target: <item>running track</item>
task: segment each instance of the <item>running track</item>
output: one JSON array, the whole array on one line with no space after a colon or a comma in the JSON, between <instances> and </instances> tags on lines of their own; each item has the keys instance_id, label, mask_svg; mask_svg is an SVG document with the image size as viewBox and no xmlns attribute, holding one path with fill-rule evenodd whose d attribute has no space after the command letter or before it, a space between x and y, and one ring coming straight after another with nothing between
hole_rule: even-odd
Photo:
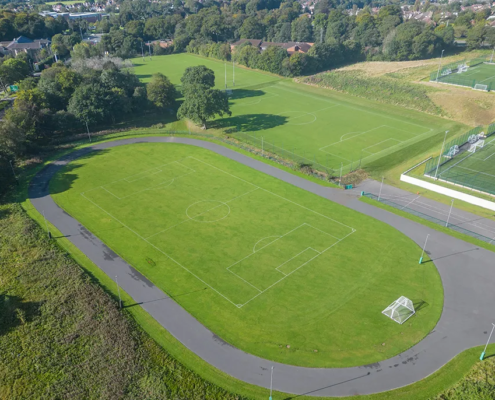
<instances>
[{"instance_id":1,"label":"running track","mask_svg":"<svg viewBox=\"0 0 495 400\"><path fill-rule=\"evenodd\" d=\"M270 384L270 368L274 366L273 390L293 394L319 396L345 396L374 393L389 390L410 384L430 375L463 350L485 343L495 314L495 253L488 251L357 200L357 196L340 190L321 186L216 144L192 139L168 137L145 137L101 143L73 152L48 165L35 176L29 187L29 197L34 207L41 213L67 238L112 279L117 275L122 288L167 330L194 353L218 369L242 381L267 388ZM275 363L246 353L226 343L206 328L164 293L112 251L76 220L57 206L49 194L49 181L66 163L96 150L106 149L122 145L145 142L150 143L174 142L205 148L298 187L341 204L391 225L422 246L426 235L430 234L428 247L429 253L440 273L444 289L444 308L437 326L426 338L406 352L385 361L359 367L315 369Z\"/></svg>"}]
</instances>

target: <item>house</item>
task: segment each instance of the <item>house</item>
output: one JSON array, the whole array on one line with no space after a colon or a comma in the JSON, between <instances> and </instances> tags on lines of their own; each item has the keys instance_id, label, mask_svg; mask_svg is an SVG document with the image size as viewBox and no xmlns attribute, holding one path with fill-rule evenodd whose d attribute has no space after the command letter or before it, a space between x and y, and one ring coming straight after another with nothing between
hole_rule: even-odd
<instances>
[{"instance_id":1,"label":"house","mask_svg":"<svg viewBox=\"0 0 495 400\"><path fill-rule=\"evenodd\" d=\"M161 39L152 41L151 40L151 44L154 45L158 44L160 47L165 49L171 47L173 44L173 40L169 39ZM149 45L149 42L145 44Z\"/></svg>"},{"instance_id":2,"label":"house","mask_svg":"<svg viewBox=\"0 0 495 400\"><path fill-rule=\"evenodd\" d=\"M233 42L230 46L232 51L233 50L237 47L247 42L251 43L252 46L257 48L260 49L262 41L257 39L241 39L234 43Z\"/></svg>"},{"instance_id":3,"label":"house","mask_svg":"<svg viewBox=\"0 0 495 400\"><path fill-rule=\"evenodd\" d=\"M290 55L294 53L307 53L314 43L301 42L288 42L284 43L270 42L262 42L261 47L262 52L269 47L277 46L275 47L280 47L286 50Z\"/></svg>"},{"instance_id":4,"label":"house","mask_svg":"<svg viewBox=\"0 0 495 400\"><path fill-rule=\"evenodd\" d=\"M33 56L38 53L41 49L49 47L51 43L51 41L47 39L38 39L32 40L23 36L21 36L10 42L0 42L0 50L4 55L9 54L16 56L20 53L24 52L29 54Z\"/></svg>"}]
</instances>

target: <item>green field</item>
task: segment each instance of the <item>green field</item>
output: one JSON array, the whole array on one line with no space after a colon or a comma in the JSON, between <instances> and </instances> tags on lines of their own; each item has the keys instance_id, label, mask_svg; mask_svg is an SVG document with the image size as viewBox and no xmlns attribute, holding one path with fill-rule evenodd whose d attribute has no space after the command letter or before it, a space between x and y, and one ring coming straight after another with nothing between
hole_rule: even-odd
<instances>
[{"instance_id":1,"label":"green field","mask_svg":"<svg viewBox=\"0 0 495 400\"><path fill-rule=\"evenodd\" d=\"M495 64L480 63L480 64L471 67L465 72L460 73L454 72L450 74L439 77L438 82L471 87L474 87L476 84L487 85L489 89L495 89Z\"/></svg>"},{"instance_id":2,"label":"green field","mask_svg":"<svg viewBox=\"0 0 495 400\"><path fill-rule=\"evenodd\" d=\"M96 152L67 166L51 183L51 193L57 203L224 340L248 352L285 363L317 367L343 367L373 363L402 352L420 340L433 329L441 313L443 302L441 282L433 262L418 265L420 249L410 240L385 224L253 170L207 150L178 144L134 144ZM400 325L383 316L381 311L401 294L411 298L419 308L417 315Z\"/></svg>"},{"instance_id":3,"label":"green field","mask_svg":"<svg viewBox=\"0 0 495 400\"><path fill-rule=\"evenodd\" d=\"M215 120L210 126L223 131L265 150L290 158L293 153L307 162L335 171L343 165L344 172L353 167L371 162L449 129L452 133L459 125L440 118L394 106L379 104L323 89L295 83L290 80L239 67L235 67L235 86L233 86L233 75L232 64L227 63L227 87L233 90L231 97L232 116ZM225 87L225 66L223 62L187 54L156 56L152 60L139 58L133 60L135 73L144 81L148 81L153 73L160 72L168 76L174 84L180 85L180 78L187 66L206 65L216 73L216 86L221 89Z\"/></svg>"},{"instance_id":4,"label":"green field","mask_svg":"<svg viewBox=\"0 0 495 400\"><path fill-rule=\"evenodd\" d=\"M495 156L495 138L490 138L485 141L485 145L474 152L465 151L448 161L439 166L437 177L441 179L486 193L495 194ZM436 167L429 171L424 172L431 176L435 176L436 172Z\"/></svg>"}]
</instances>

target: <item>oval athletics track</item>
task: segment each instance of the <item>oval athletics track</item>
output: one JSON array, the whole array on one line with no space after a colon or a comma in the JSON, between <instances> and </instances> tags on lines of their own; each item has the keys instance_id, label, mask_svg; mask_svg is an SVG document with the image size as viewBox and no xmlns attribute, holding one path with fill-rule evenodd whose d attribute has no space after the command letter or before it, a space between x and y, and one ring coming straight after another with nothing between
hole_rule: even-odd
<instances>
[{"instance_id":1,"label":"oval athletics track","mask_svg":"<svg viewBox=\"0 0 495 400\"><path fill-rule=\"evenodd\" d=\"M495 312L495 253L457 239L396 215L357 200L356 196L337 189L324 187L216 144L194 139L167 137L144 137L100 143L75 151L49 164L34 177L29 186L29 198L36 210L41 213L69 240L112 279L118 274L121 287L156 320L184 345L208 363L227 374L245 382L267 388L270 386L270 368L274 366L273 390L292 394L316 396L347 396L375 393L395 389L418 381L433 373L462 351L486 342ZM298 187L380 220L394 227L422 246L426 235L430 234L428 244L430 258L434 261L441 276L444 289L444 305L441 317L436 327L427 337L407 351L390 359L370 365L348 368L309 368L287 365L269 361L244 352L221 340L137 271L118 256L76 220L66 213L54 202L49 193L49 182L56 173L68 163L95 150L106 149L122 145L144 143L181 143L205 148Z\"/></svg>"}]
</instances>

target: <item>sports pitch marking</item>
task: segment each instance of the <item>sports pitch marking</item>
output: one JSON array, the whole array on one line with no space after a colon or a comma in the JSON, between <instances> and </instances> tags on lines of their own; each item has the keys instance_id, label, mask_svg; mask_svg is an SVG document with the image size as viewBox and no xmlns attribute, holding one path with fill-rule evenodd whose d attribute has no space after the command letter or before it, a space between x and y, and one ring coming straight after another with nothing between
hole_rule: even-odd
<instances>
[{"instance_id":1,"label":"sports pitch marking","mask_svg":"<svg viewBox=\"0 0 495 400\"><path fill-rule=\"evenodd\" d=\"M329 144L318 149L318 150L337 158L342 159L350 163L358 160L350 160L342 156L330 152L326 150L328 148L356 138L363 135L377 130L381 128L389 128L398 131L402 131L412 136L414 136L407 140L402 140L390 137L382 141L361 149L361 151L370 154L365 157L361 157L361 161L367 160L368 158L376 156L384 152L387 152L404 144L417 139L430 133L434 129L430 128L426 132L414 133L406 131L403 129L388 125L381 125L374 128L361 132L349 132L342 135L339 141ZM367 151L367 149L377 146L388 141L394 141L398 142L397 144L376 152ZM402 122L413 125L422 126L405 121ZM354 135L347 138L348 135Z\"/></svg>"},{"instance_id":2,"label":"sports pitch marking","mask_svg":"<svg viewBox=\"0 0 495 400\"><path fill-rule=\"evenodd\" d=\"M116 221L140 239L164 255L177 265L186 271L211 289L220 296L236 307L241 308L272 288L295 272L338 244L357 231L356 229L318 212L254 184L210 164L191 156L187 157L208 166L254 187L255 188L228 201L232 201L249 194L257 190L261 190L274 196L311 212L319 216L342 226L351 231L343 237L339 238L312 226L310 224L304 223L267 244L256 250L256 245L268 237L261 238L253 247L253 252L225 269L235 275L250 286L256 289L258 293L242 304L235 303L225 295L204 280L177 260L148 240L152 237L185 222L194 221L198 221L186 215L188 218L180 223L147 237L145 237L120 220L87 196L86 193L99 189L106 189L103 187L113 183L129 179L128 177L100 186L93 188L79 194L96 207ZM278 240L302 227L303 226L308 226L325 234L333 238L335 242L320 252L314 249L309 247L290 259L273 268L284 276L263 290L256 287L251 283L233 272L230 268L276 242ZM316 252L317 254L291 271L287 275L278 269L283 266L301 254L309 250ZM203 212L202 214L224 205L227 201L222 203ZM139 192L156 188L156 185L151 188L146 188ZM144 172L153 171L157 168L153 168ZM192 173L180 175L181 178ZM162 166L169 165L176 162L172 162ZM197 214L194 218L198 217L201 214Z\"/></svg>"}]
</instances>

